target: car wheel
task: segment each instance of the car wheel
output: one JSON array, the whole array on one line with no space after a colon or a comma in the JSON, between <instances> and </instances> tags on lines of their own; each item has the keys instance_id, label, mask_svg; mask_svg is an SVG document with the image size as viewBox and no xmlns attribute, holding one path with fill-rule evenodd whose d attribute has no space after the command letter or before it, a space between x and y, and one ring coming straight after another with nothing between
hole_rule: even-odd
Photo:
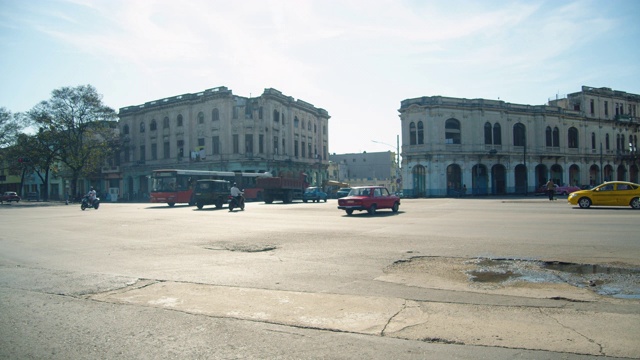
<instances>
[{"instance_id":1,"label":"car wheel","mask_svg":"<svg viewBox=\"0 0 640 360\"><path fill-rule=\"evenodd\" d=\"M306 203L307 203L307 199L303 199L303 202Z\"/></svg>"},{"instance_id":2,"label":"car wheel","mask_svg":"<svg viewBox=\"0 0 640 360\"><path fill-rule=\"evenodd\" d=\"M345 210L347 214L347 215L351 215L353 214L353 210L351 209L347 209L349 210Z\"/></svg>"},{"instance_id":3,"label":"car wheel","mask_svg":"<svg viewBox=\"0 0 640 360\"><path fill-rule=\"evenodd\" d=\"M172 202L173 203L168 203L169 208L170 207L172 207L176 204Z\"/></svg>"},{"instance_id":4,"label":"car wheel","mask_svg":"<svg viewBox=\"0 0 640 360\"><path fill-rule=\"evenodd\" d=\"M369 207L368 212L370 215L374 215L376 212L376 206L377 205L373 204Z\"/></svg>"},{"instance_id":5,"label":"car wheel","mask_svg":"<svg viewBox=\"0 0 640 360\"><path fill-rule=\"evenodd\" d=\"M398 213L399 207L399 203L397 202L395 202L392 208L392 212L396 213L397 211Z\"/></svg>"},{"instance_id":6,"label":"car wheel","mask_svg":"<svg viewBox=\"0 0 640 360\"><path fill-rule=\"evenodd\" d=\"M327 198L324 198L324 202L326 203L327 202Z\"/></svg>"},{"instance_id":7,"label":"car wheel","mask_svg":"<svg viewBox=\"0 0 640 360\"><path fill-rule=\"evenodd\" d=\"M640 198L636 197L631 200L630 205L633 209L640 209Z\"/></svg>"},{"instance_id":8,"label":"car wheel","mask_svg":"<svg viewBox=\"0 0 640 360\"><path fill-rule=\"evenodd\" d=\"M591 205L591 201L589 198L583 197L578 200L578 204L580 207L581 208L585 208L585 209L590 207Z\"/></svg>"},{"instance_id":9,"label":"car wheel","mask_svg":"<svg viewBox=\"0 0 640 360\"><path fill-rule=\"evenodd\" d=\"M196 203L197 208L201 210L203 207L204 206L203 203L198 202L197 205Z\"/></svg>"}]
</instances>

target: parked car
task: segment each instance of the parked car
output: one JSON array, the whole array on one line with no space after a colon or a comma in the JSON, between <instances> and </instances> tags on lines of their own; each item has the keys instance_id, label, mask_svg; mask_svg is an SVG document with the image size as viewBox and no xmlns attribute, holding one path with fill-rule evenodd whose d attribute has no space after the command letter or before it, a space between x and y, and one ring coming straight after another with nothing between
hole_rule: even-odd
<instances>
[{"instance_id":1,"label":"parked car","mask_svg":"<svg viewBox=\"0 0 640 360\"><path fill-rule=\"evenodd\" d=\"M19 195L18 196L16 192L8 191L6 192L4 192L0 197L0 202L19 202L21 199Z\"/></svg>"},{"instance_id":2,"label":"parked car","mask_svg":"<svg viewBox=\"0 0 640 360\"><path fill-rule=\"evenodd\" d=\"M320 202L320 200L327 202L328 195L319 188L317 187L308 187L303 194L303 202L311 201L314 202Z\"/></svg>"},{"instance_id":3,"label":"parked car","mask_svg":"<svg viewBox=\"0 0 640 360\"><path fill-rule=\"evenodd\" d=\"M351 215L354 211L367 211L370 215L374 215L378 209L391 209L394 213L398 212L400 201L399 197L390 193L385 187L379 186L361 186L352 188L348 196L338 199L338 209L345 210L347 215Z\"/></svg>"},{"instance_id":4,"label":"parked car","mask_svg":"<svg viewBox=\"0 0 640 360\"><path fill-rule=\"evenodd\" d=\"M337 191L336 196L337 194L337 198L340 198L348 196L348 195L351 190L351 188L341 188Z\"/></svg>"},{"instance_id":5,"label":"parked car","mask_svg":"<svg viewBox=\"0 0 640 360\"><path fill-rule=\"evenodd\" d=\"M577 191L581 190L579 186L562 185L554 184L555 192L556 195L567 195L575 191ZM546 194L547 190L546 184L541 186L536 190L536 194L541 195L542 195Z\"/></svg>"},{"instance_id":6,"label":"parked car","mask_svg":"<svg viewBox=\"0 0 640 360\"><path fill-rule=\"evenodd\" d=\"M640 209L640 185L635 183L620 181L606 182L589 190L582 190L571 193L568 198L568 202L573 205L577 205L583 208L588 208L593 205L596 206L630 206L634 209Z\"/></svg>"}]
</instances>

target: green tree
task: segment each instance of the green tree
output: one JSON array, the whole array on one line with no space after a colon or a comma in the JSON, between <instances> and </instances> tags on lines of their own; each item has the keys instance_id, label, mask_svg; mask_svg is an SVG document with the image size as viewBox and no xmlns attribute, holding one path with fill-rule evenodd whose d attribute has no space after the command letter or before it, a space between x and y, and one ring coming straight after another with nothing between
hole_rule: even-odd
<instances>
[{"instance_id":1,"label":"green tree","mask_svg":"<svg viewBox=\"0 0 640 360\"><path fill-rule=\"evenodd\" d=\"M111 154L114 142L118 142L115 129L117 125L117 116L114 110L102 104L102 97L91 84L76 87L64 87L53 91L50 100L41 102L28 112L28 116L38 129L40 145L55 155L54 158L63 163L70 173L72 194L77 193L77 181L82 176L95 179L99 174L99 170L105 159Z\"/></svg>"},{"instance_id":2,"label":"green tree","mask_svg":"<svg viewBox=\"0 0 640 360\"><path fill-rule=\"evenodd\" d=\"M17 140L17 136L21 133L25 126L23 119L20 114L13 114L8 110L4 107L0 107L0 148L4 148L8 146L13 145Z\"/></svg>"}]
</instances>

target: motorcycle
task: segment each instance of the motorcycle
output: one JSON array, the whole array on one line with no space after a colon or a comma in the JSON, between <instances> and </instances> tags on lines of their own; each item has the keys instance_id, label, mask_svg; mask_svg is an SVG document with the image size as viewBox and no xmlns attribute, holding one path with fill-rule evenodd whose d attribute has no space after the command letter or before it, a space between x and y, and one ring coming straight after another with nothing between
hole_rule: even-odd
<instances>
[{"instance_id":1,"label":"motorcycle","mask_svg":"<svg viewBox=\"0 0 640 360\"><path fill-rule=\"evenodd\" d=\"M238 200L237 198L230 195L229 196L228 204L229 208L229 211L233 211L234 208L238 208L242 211L244 211L245 204L244 200L244 196L240 195Z\"/></svg>"},{"instance_id":2,"label":"motorcycle","mask_svg":"<svg viewBox=\"0 0 640 360\"><path fill-rule=\"evenodd\" d=\"M90 201L88 196L84 196L82 199L81 205L81 209L84 211L86 208L90 208L92 207L97 210L99 207L100 203L100 199L96 197L96 199L92 202Z\"/></svg>"}]
</instances>

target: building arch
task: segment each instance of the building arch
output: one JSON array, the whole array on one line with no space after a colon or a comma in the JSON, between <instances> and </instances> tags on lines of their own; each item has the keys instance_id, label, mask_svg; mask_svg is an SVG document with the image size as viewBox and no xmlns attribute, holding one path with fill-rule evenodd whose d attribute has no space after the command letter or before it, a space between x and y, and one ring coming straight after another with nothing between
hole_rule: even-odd
<instances>
[{"instance_id":1,"label":"building arch","mask_svg":"<svg viewBox=\"0 0 640 360\"><path fill-rule=\"evenodd\" d=\"M620 164L617 169L617 180L620 181L626 181L627 176L627 172L626 167L622 164Z\"/></svg>"},{"instance_id":2,"label":"building arch","mask_svg":"<svg viewBox=\"0 0 640 360\"><path fill-rule=\"evenodd\" d=\"M601 178L600 169L597 165L594 164L590 166L589 173L589 184L590 186L594 186L601 183L602 182Z\"/></svg>"},{"instance_id":3,"label":"building arch","mask_svg":"<svg viewBox=\"0 0 640 360\"><path fill-rule=\"evenodd\" d=\"M516 165L514 170L515 184L515 193L526 194L527 190L527 173L526 166L522 164Z\"/></svg>"},{"instance_id":4,"label":"building arch","mask_svg":"<svg viewBox=\"0 0 640 360\"><path fill-rule=\"evenodd\" d=\"M613 168L612 166L608 164L609 165L605 165L604 170L604 181L612 181L613 179Z\"/></svg>"},{"instance_id":5,"label":"building arch","mask_svg":"<svg viewBox=\"0 0 640 360\"><path fill-rule=\"evenodd\" d=\"M561 165L557 164L552 164L551 169L549 177L554 183L559 185L564 184L563 175L563 169Z\"/></svg>"},{"instance_id":6,"label":"building arch","mask_svg":"<svg viewBox=\"0 0 640 360\"><path fill-rule=\"evenodd\" d=\"M490 123L488 122L486 122L484 126L484 141L485 145L492 145L493 143L493 139L492 135L493 135L492 131L492 127Z\"/></svg>"},{"instance_id":7,"label":"building arch","mask_svg":"<svg viewBox=\"0 0 640 360\"><path fill-rule=\"evenodd\" d=\"M462 172L460 166L457 164L450 164L447 168L446 174L447 188L447 195L452 196L459 195L463 185L462 182Z\"/></svg>"},{"instance_id":8,"label":"building arch","mask_svg":"<svg viewBox=\"0 0 640 360\"><path fill-rule=\"evenodd\" d=\"M516 146L525 146L526 142L526 128L524 124L520 123L516 123L513 127L513 145Z\"/></svg>"},{"instance_id":9,"label":"building arch","mask_svg":"<svg viewBox=\"0 0 640 360\"><path fill-rule=\"evenodd\" d=\"M631 165L629 169L629 180L630 182L639 183L639 172L638 165L634 163L634 164Z\"/></svg>"},{"instance_id":10,"label":"building arch","mask_svg":"<svg viewBox=\"0 0 640 360\"><path fill-rule=\"evenodd\" d=\"M504 164L496 164L491 167L492 190L492 194L497 195L501 195L506 194L506 170Z\"/></svg>"},{"instance_id":11,"label":"building arch","mask_svg":"<svg viewBox=\"0 0 640 360\"><path fill-rule=\"evenodd\" d=\"M152 120L150 124L150 131L156 131L157 129L157 123L155 119L152 119Z\"/></svg>"},{"instance_id":12,"label":"building arch","mask_svg":"<svg viewBox=\"0 0 640 360\"><path fill-rule=\"evenodd\" d=\"M581 184L580 171L580 167L576 164L572 164L569 168L569 185L580 186Z\"/></svg>"},{"instance_id":13,"label":"building arch","mask_svg":"<svg viewBox=\"0 0 640 360\"><path fill-rule=\"evenodd\" d=\"M536 185L535 183L536 188L538 188L544 185L548 180L548 170L547 166L543 164L540 164L535 167ZM550 128L548 128L549 130L550 132Z\"/></svg>"},{"instance_id":14,"label":"building arch","mask_svg":"<svg viewBox=\"0 0 640 360\"><path fill-rule=\"evenodd\" d=\"M424 166L420 165L415 165L412 170L413 190L413 197L426 197L426 170Z\"/></svg>"},{"instance_id":15,"label":"building arch","mask_svg":"<svg viewBox=\"0 0 640 360\"><path fill-rule=\"evenodd\" d=\"M554 127L553 132L553 141L552 146L554 147L558 147L560 146L559 141L560 136L559 135L559 131L558 127Z\"/></svg>"}]
</instances>

